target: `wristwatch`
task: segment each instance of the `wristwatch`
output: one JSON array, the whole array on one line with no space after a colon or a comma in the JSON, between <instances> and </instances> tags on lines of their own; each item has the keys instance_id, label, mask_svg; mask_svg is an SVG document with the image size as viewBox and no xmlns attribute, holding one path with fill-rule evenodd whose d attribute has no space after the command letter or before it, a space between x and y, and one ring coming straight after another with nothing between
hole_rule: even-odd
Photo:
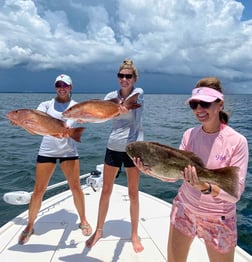
<instances>
[{"instance_id":1,"label":"wristwatch","mask_svg":"<svg viewBox=\"0 0 252 262\"><path fill-rule=\"evenodd\" d=\"M209 183L208 182L209 187L207 189L201 190L201 193L206 194L211 194L212 190L212 185Z\"/></svg>"}]
</instances>

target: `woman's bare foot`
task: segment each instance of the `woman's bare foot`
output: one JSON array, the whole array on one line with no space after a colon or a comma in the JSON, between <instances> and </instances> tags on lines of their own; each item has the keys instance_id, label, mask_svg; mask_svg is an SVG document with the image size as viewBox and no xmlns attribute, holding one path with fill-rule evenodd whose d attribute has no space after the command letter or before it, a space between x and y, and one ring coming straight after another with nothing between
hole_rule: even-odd
<instances>
[{"instance_id":1,"label":"woman's bare foot","mask_svg":"<svg viewBox=\"0 0 252 262\"><path fill-rule=\"evenodd\" d=\"M138 237L134 239L132 237L132 242L133 248L136 253L142 252L144 249L144 248L140 241Z\"/></svg>"},{"instance_id":2,"label":"woman's bare foot","mask_svg":"<svg viewBox=\"0 0 252 262\"><path fill-rule=\"evenodd\" d=\"M101 238L103 234L102 233L102 229L96 229L95 233L86 241L86 247L90 248L95 245L97 241Z\"/></svg>"}]
</instances>

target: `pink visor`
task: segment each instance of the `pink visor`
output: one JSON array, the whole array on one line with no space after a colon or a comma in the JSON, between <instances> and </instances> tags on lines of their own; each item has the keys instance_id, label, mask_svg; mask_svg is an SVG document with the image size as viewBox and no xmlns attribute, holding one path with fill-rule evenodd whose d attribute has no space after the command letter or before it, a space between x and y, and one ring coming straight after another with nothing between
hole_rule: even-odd
<instances>
[{"instance_id":1,"label":"pink visor","mask_svg":"<svg viewBox=\"0 0 252 262\"><path fill-rule=\"evenodd\" d=\"M192 100L198 100L206 102L212 102L216 100L217 99L224 100L224 95L220 92L212 88L206 87L201 87L197 88L194 88L192 91L192 96L184 102L187 103L188 103Z\"/></svg>"}]
</instances>

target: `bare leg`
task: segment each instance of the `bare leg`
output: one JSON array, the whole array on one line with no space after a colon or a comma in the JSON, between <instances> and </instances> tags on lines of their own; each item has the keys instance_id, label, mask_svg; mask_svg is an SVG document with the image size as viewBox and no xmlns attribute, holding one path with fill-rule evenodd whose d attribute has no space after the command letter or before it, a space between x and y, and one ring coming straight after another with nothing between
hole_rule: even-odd
<instances>
[{"instance_id":1,"label":"bare leg","mask_svg":"<svg viewBox=\"0 0 252 262\"><path fill-rule=\"evenodd\" d=\"M171 224L170 225L170 229L168 241L168 246L167 250L168 252L167 257L169 262L186 262L190 246L193 240L194 239L184 234L178 230Z\"/></svg>"},{"instance_id":2,"label":"bare leg","mask_svg":"<svg viewBox=\"0 0 252 262\"><path fill-rule=\"evenodd\" d=\"M29 206L28 223L25 229L19 238L19 243L22 244L26 243L29 239L29 235L33 230L34 223L41 206L42 200L46 189L50 179L55 169L55 164L53 163L37 163L36 166L36 175L34 188L33 192Z\"/></svg>"},{"instance_id":3,"label":"bare leg","mask_svg":"<svg viewBox=\"0 0 252 262\"><path fill-rule=\"evenodd\" d=\"M234 260L234 254L235 248L233 248L230 252L226 253L220 253L216 251L216 250L211 247L207 245L206 245L209 258L211 262L233 262Z\"/></svg>"},{"instance_id":4,"label":"bare leg","mask_svg":"<svg viewBox=\"0 0 252 262\"><path fill-rule=\"evenodd\" d=\"M104 164L103 183L102 192L100 197L99 206L98 216L97 227L95 233L86 241L86 245L89 249L90 248L95 245L98 240L102 237L102 231L106 217L108 211L110 198L112 192L114 181L115 178L118 171L118 168Z\"/></svg>"},{"instance_id":5,"label":"bare leg","mask_svg":"<svg viewBox=\"0 0 252 262\"><path fill-rule=\"evenodd\" d=\"M79 177L80 175L80 171L79 160L66 160L68 161L63 161L60 166L68 182L70 189L72 192L75 206L77 210L80 219L81 227L82 231L85 236L89 236L92 232L92 229L87 220L85 214L85 201L83 191L82 191Z\"/></svg>"},{"instance_id":6,"label":"bare leg","mask_svg":"<svg viewBox=\"0 0 252 262\"><path fill-rule=\"evenodd\" d=\"M143 251L144 248L141 243L138 236L138 232L139 214L139 194L138 190L139 182L139 175L140 175L138 170L135 166L130 168L126 168L127 177L128 181L128 192L130 200L130 210L131 224L132 230L131 235L133 248L135 252L139 252Z\"/></svg>"}]
</instances>

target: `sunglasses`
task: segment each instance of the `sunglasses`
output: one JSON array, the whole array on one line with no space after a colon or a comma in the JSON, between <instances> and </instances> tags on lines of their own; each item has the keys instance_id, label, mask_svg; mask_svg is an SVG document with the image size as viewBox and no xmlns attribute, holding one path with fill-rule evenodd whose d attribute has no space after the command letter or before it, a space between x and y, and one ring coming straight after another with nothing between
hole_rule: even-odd
<instances>
[{"instance_id":1,"label":"sunglasses","mask_svg":"<svg viewBox=\"0 0 252 262\"><path fill-rule=\"evenodd\" d=\"M189 104L190 108L194 110L197 109L197 108L199 104L202 108L206 109L210 107L212 103L213 102L198 101L190 101Z\"/></svg>"},{"instance_id":2,"label":"sunglasses","mask_svg":"<svg viewBox=\"0 0 252 262\"><path fill-rule=\"evenodd\" d=\"M117 74L118 78L123 79L124 78L128 79L132 79L133 75L134 74L125 74L119 73Z\"/></svg>"},{"instance_id":3,"label":"sunglasses","mask_svg":"<svg viewBox=\"0 0 252 262\"><path fill-rule=\"evenodd\" d=\"M55 83L55 85L56 88L67 88L71 85L69 85L64 82L59 82L61 81Z\"/></svg>"}]
</instances>

